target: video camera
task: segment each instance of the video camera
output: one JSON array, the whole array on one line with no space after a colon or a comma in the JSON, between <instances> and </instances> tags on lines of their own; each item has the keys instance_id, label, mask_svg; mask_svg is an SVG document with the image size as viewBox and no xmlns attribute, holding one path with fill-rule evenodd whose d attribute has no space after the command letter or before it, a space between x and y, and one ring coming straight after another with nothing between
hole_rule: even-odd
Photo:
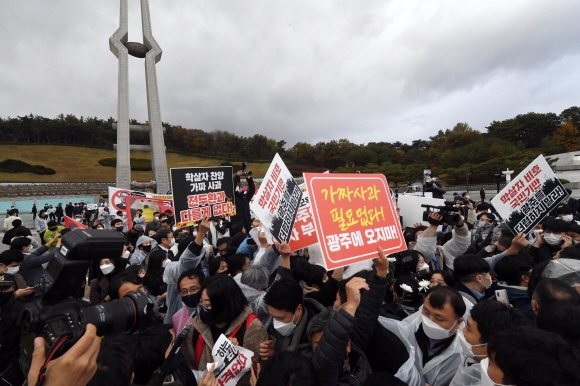
<instances>
[{"instance_id":1,"label":"video camera","mask_svg":"<svg viewBox=\"0 0 580 386\"><path fill-rule=\"evenodd\" d=\"M140 324L153 315L153 304L146 294L141 292L129 293L121 299L94 306L78 299L78 291L85 279L89 266L100 258L121 256L126 239L116 231L82 230L78 229L63 235L61 250L51 258L41 279L40 288L42 295L26 305L19 316L19 322L22 328L20 366L25 375L29 372L33 347L33 340L36 335L41 335L45 338L48 352L57 341L59 347L52 357L53 359L61 355L76 343L84 333L86 324L90 323L96 326L98 336L138 333Z\"/></svg>"},{"instance_id":2,"label":"video camera","mask_svg":"<svg viewBox=\"0 0 580 386\"><path fill-rule=\"evenodd\" d=\"M456 225L459 221L459 214L455 213L459 210L458 209L453 201L449 201L445 200L443 206L435 206L426 204L422 204L421 207L427 208L423 213L423 221L429 222L429 215L432 213L438 213L443 216L442 222L447 224L451 226ZM437 210L438 212L433 211Z\"/></svg>"},{"instance_id":3,"label":"video camera","mask_svg":"<svg viewBox=\"0 0 580 386\"><path fill-rule=\"evenodd\" d=\"M242 163L242 168L241 170L243 175L247 177L251 177L253 172L246 169L247 165L247 162L245 161L243 162Z\"/></svg>"}]
</instances>

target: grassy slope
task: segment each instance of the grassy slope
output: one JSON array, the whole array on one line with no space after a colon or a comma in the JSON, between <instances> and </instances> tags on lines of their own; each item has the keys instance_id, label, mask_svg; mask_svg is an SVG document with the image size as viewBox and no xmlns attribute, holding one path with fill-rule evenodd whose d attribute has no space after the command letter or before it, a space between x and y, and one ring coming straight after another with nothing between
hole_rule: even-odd
<instances>
[{"instance_id":1,"label":"grassy slope","mask_svg":"<svg viewBox=\"0 0 580 386\"><path fill-rule=\"evenodd\" d=\"M34 165L41 165L52 168L57 171L55 175L39 175L28 173L5 173L0 170L0 182L115 182L115 168L102 166L97 162L101 159L115 157L117 153L113 150L78 147L50 145L0 145L0 161L10 158L23 161ZM168 167L211 166L219 165L222 161L217 159L203 158L172 153L167 153L167 161ZM261 177L266 173L269 163L250 163L247 168L253 171L254 177ZM151 172L141 171L132 171L132 180L147 181L152 180ZM150 158L150 153L144 152L131 152L131 158Z\"/></svg>"}]
</instances>

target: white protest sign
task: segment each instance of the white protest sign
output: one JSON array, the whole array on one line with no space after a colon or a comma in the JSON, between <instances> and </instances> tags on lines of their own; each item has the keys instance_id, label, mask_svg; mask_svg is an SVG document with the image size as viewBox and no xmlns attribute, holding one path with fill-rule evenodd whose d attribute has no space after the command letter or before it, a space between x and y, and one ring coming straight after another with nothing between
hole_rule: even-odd
<instances>
[{"instance_id":1,"label":"white protest sign","mask_svg":"<svg viewBox=\"0 0 580 386\"><path fill-rule=\"evenodd\" d=\"M278 154L276 154L263 180L261 185L250 206L251 210L266 228L279 243L285 242L289 242L298 209L302 196L302 192L284 163Z\"/></svg>"},{"instance_id":2,"label":"white protest sign","mask_svg":"<svg viewBox=\"0 0 580 386\"><path fill-rule=\"evenodd\" d=\"M216 341L212 350L212 354L215 364L214 375L220 386L233 386L237 384L243 375L249 371L252 363L253 352L242 347L234 346L226 336L221 334L217 341ZM208 363L207 366L208 372L213 363Z\"/></svg>"},{"instance_id":3,"label":"white protest sign","mask_svg":"<svg viewBox=\"0 0 580 386\"><path fill-rule=\"evenodd\" d=\"M531 230L545 217L567 196L567 192L554 173L544 157L540 155L490 201L501 217L505 220L507 226L516 234L522 232L527 234Z\"/></svg>"},{"instance_id":4,"label":"white protest sign","mask_svg":"<svg viewBox=\"0 0 580 386\"><path fill-rule=\"evenodd\" d=\"M444 199L438 199L399 194L398 199L398 203L400 210L400 214L403 218L403 226L413 227L415 223L423 223L423 212L427 209L420 206L422 205L444 206Z\"/></svg>"}]
</instances>

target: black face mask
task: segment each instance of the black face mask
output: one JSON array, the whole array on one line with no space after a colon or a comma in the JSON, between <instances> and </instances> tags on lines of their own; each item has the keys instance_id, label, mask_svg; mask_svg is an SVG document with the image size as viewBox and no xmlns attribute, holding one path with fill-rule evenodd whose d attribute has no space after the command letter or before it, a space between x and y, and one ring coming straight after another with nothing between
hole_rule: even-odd
<instances>
[{"instance_id":1,"label":"black face mask","mask_svg":"<svg viewBox=\"0 0 580 386\"><path fill-rule=\"evenodd\" d=\"M187 307L191 308L195 308L199 303L199 302L201 295L201 290L196 293L187 295L188 296L181 296L181 298L183 302Z\"/></svg>"},{"instance_id":2,"label":"black face mask","mask_svg":"<svg viewBox=\"0 0 580 386\"><path fill-rule=\"evenodd\" d=\"M151 245L142 245L142 247L143 251L148 252L152 251L151 250Z\"/></svg>"},{"instance_id":3,"label":"black face mask","mask_svg":"<svg viewBox=\"0 0 580 386\"><path fill-rule=\"evenodd\" d=\"M204 324L209 325L213 323L212 309L206 309L205 307L201 306L200 306L198 310L198 313L201 320Z\"/></svg>"}]
</instances>

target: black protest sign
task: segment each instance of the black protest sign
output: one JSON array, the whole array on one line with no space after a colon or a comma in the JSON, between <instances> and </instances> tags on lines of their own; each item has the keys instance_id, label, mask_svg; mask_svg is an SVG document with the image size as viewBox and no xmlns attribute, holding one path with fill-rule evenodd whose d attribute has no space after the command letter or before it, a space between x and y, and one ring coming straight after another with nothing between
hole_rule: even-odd
<instances>
[{"instance_id":1,"label":"black protest sign","mask_svg":"<svg viewBox=\"0 0 580 386\"><path fill-rule=\"evenodd\" d=\"M174 210L175 210L176 226L179 228L192 225L204 217L225 217L235 214L233 176L233 168L229 166L216 166L214 167L202 167L174 168L170 169Z\"/></svg>"}]
</instances>

